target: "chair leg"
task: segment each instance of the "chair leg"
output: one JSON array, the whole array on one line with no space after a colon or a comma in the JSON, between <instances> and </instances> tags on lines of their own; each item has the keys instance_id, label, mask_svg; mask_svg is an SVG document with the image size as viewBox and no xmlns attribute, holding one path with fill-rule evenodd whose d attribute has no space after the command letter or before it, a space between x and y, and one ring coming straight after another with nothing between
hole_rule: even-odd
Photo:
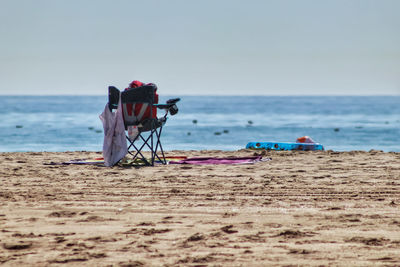
<instances>
[{"instance_id":1,"label":"chair leg","mask_svg":"<svg viewBox=\"0 0 400 267\"><path fill-rule=\"evenodd\" d=\"M153 136L154 132L152 129L151 136L151 149L150 147L151 151L151 163L153 167L154 165L154 153L155 155L154 151L153 142Z\"/></svg>"},{"instance_id":2,"label":"chair leg","mask_svg":"<svg viewBox=\"0 0 400 267\"><path fill-rule=\"evenodd\" d=\"M158 147L159 146L160 146L160 150L162 155L162 159L160 159L160 158L156 153L157 158L162 162L162 164L166 165L166 162L164 153L160 139L162 130L162 126L161 126L158 133L156 130L157 140L155 151L157 151Z\"/></svg>"},{"instance_id":3,"label":"chair leg","mask_svg":"<svg viewBox=\"0 0 400 267\"><path fill-rule=\"evenodd\" d=\"M133 160L137 159L139 154L141 158L144 162L146 166L152 165L147 161L147 160L143 154L142 155L141 151L145 145L146 144L146 140L140 135L140 136L144 142L140 148L138 149L134 143L135 142L130 141L130 140L127 136L127 138L130 143L129 148L128 146L128 153L133 156ZM134 154L130 151L129 150L132 147L134 147L136 151L136 153Z\"/></svg>"},{"instance_id":4,"label":"chair leg","mask_svg":"<svg viewBox=\"0 0 400 267\"><path fill-rule=\"evenodd\" d=\"M140 156L140 157L144 162L146 166L154 166L154 163L157 158L162 164L166 165L165 155L162 146L160 139L162 130L162 126L158 128L160 129L152 129L147 139L142 136L142 134L139 134L140 139L144 142L143 143L139 148L133 143L139 138L132 142L127 135L127 139L130 143L129 148L128 146L128 153L133 156L133 160L134 160ZM146 145L151 151L151 157L150 162L147 160L141 152L142 150ZM129 149L133 147L136 151L136 153L132 153ZM160 159L160 157L157 153L158 148L159 148L162 156ZM154 138L154 133L156 136L157 141L152 138Z\"/></svg>"}]
</instances>

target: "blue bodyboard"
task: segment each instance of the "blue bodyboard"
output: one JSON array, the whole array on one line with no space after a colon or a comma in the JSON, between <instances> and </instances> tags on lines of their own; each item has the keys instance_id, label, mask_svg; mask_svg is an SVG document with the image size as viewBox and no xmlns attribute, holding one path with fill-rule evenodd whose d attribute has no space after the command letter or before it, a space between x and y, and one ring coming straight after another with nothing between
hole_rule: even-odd
<instances>
[{"instance_id":1,"label":"blue bodyboard","mask_svg":"<svg viewBox=\"0 0 400 267\"><path fill-rule=\"evenodd\" d=\"M322 144L316 143L311 144L309 143L297 143L275 142L249 142L246 147L246 149L259 149L272 150L287 151L292 150L305 151L324 150L324 148Z\"/></svg>"}]
</instances>

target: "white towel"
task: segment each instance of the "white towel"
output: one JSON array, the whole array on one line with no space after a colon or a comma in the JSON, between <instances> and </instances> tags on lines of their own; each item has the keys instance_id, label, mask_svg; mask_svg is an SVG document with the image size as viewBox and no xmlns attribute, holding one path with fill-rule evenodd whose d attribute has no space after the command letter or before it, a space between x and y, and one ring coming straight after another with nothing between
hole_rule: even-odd
<instances>
[{"instance_id":1,"label":"white towel","mask_svg":"<svg viewBox=\"0 0 400 267\"><path fill-rule=\"evenodd\" d=\"M103 152L104 162L105 166L109 167L114 165L120 160L128 153L127 144L125 133L125 128L122 114L121 97L120 98L116 112L110 111L107 103L103 112L99 117L103 124L104 132Z\"/></svg>"}]
</instances>

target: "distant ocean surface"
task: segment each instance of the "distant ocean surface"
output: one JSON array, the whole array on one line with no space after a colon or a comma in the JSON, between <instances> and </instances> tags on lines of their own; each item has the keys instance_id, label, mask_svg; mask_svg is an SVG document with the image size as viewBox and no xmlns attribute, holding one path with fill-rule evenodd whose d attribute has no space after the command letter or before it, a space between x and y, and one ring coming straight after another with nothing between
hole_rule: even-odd
<instances>
[{"instance_id":1,"label":"distant ocean surface","mask_svg":"<svg viewBox=\"0 0 400 267\"><path fill-rule=\"evenodd\" d=\"M342 151L361 150L368 151L372 149L379 150L400 152L400 96L281 96L183 96L178 104L179 113L169 118L163 131L162 143L165 150L235 150L245 148L246 144L251 141L262 142L266 141L295 142L296 138L307 135L323 145L326 150ZM0 119L0 152L33 151L101 151L103 142L103 128L98 116L102 113L108 97L104 96L1 96L0 101L1 108ZM165 96L160 98L160 104L165 101L176 96Z\"/></svg>"}]
</instances>

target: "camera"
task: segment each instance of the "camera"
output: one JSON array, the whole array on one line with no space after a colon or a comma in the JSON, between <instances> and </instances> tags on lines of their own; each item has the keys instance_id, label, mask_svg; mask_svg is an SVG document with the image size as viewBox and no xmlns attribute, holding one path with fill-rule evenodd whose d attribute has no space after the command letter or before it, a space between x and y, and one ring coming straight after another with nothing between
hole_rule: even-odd
<instances>
[{"instance_id":1,"label":"camera","mask_svg":"<svg viewBox=\"0 0 400 267\"><path fill-rule=\"evenodd\" d=\"M180 98L173 98L175 99L171 99L166 102L166 103L170 105L168 109L170 114L173 115L177 114L178 112L178 108L176 104L179 100L180 102Z\"/></svg>"}]
</instances>

